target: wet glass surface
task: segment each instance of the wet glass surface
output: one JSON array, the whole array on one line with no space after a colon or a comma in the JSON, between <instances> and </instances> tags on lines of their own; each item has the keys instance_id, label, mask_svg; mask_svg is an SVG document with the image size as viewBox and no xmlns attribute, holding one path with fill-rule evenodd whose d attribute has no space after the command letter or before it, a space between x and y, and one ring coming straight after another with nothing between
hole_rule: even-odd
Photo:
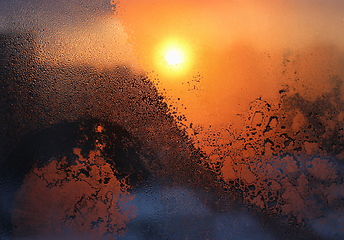
<instances>
[{"instance_id":1,"label":"wet glass surface","mask_svg":"<svg viewBox=\"0 0 344 240\"><path fill-rule=\"evenodd\" d=\"M244 1L137 1L131 0L117 1L0 1L0 25L0 239L344 239L344 190L343 186L344 136L344 65L344 4L340 1Z\"/></svg>"}]
</instances>

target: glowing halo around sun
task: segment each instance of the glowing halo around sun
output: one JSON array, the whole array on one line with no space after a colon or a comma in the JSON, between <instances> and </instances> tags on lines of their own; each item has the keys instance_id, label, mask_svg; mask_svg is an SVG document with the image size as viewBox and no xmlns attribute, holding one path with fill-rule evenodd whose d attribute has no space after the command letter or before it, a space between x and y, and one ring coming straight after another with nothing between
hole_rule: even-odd
<instances>
[{"instance_id":1,"label":"glowing halo around sun","mask_svg":"<svg viewBox=\"0 0 344 240\"><path fill-rule=\"evenodd\" d=\"M154 55L154 72L157 73L165 79L173 78L175 80L180 79L189 75L193 64L193 59L192 49L189 44L185 41L179 39L173 38L175 39L168 39L162 42L155 48Z\"/></svg>"}]
</instances>

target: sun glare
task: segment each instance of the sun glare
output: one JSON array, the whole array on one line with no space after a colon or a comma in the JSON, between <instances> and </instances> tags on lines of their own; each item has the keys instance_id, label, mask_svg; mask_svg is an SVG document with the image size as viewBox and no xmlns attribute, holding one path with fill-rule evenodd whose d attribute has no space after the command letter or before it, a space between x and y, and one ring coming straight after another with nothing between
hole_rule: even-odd
<instances>
[{"instance_id":1,"label":"sun glare","mask_svg":"<svg viewBox=\"0 0 344 240\"><path fill-rule=\"evenodd\" d=\"M182 56L180 52L175 50L171 50L173 51L168 52L166 56L166 58L167 62L171 65L177 65L181 63L182 61Z\"/></svg>"},{"instance_id":2,"label":"sun glare","mask_svg":"<svg viewBox=\"0 0 344 240\"><path fill-rule=\"evenodd\" d=\"M169 37L156 44L156 45L151 58L152 62L151 69L154 69L154 73L158 75L160 80L164 79L164 81L173 79L174 83L177 80L182 81L191 74L192 67L194 64L193 48L192 48L190 43L184 39L176 37Z\"/></svg>"}]
</instances>

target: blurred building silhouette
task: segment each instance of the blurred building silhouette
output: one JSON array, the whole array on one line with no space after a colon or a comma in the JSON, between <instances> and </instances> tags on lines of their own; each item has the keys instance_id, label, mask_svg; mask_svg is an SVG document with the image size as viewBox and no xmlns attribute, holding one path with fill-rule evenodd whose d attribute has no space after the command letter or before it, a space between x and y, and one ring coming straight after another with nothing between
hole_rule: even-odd
<instances>
[{"instance_id":1,"label":"blurred building silhouette","mask_svg":"<svg viewBox=\"0 0 344 240\"><path fill-rule=\"evenodd\" d=\"M34 77L35 73L35 52L37 48L34 35L28 32L10 32L6 33L0 33L0 116L1 132L7 142L11 142L17 138L20 131L24 130L33 120L34 114L27 114L35 111L36 100L35 89L35 81Z\"/></svg>"}]
</instances>

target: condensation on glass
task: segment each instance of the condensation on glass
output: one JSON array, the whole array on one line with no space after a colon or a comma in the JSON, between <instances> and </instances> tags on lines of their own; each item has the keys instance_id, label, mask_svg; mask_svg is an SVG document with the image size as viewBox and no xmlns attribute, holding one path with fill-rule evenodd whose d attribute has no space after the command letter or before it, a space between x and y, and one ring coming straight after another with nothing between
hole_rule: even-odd
<instances>
[{"instance_id":1,"label":"condensation on glass","mask_svg":"<svg viewBox=\"0 0 344 240\"><path fill-rule=\"evenodd\" d=\"M344 239L343 176L344 142L343 58L344 6L340 1L280 1L276 3L249 1L242 3L227 1L107 1L54 1L36 0L28 3L1 0L0 23L0 234L1 239ZM164 57L171 51L180 57L178 64L168 63Z\"/></svg>"}]
</instances>

